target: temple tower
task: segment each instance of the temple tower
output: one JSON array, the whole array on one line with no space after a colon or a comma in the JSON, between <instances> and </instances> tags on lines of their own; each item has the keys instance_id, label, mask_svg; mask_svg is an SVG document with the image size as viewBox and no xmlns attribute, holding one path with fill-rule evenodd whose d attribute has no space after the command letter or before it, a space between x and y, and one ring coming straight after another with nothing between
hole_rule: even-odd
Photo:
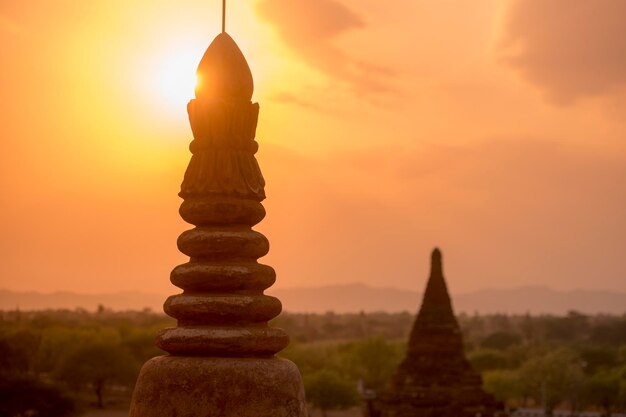
<instances>
[{"instance_id":1,"label":"temple tower","mask_svg":"<svg viewBox=\"0 0 626 417\"><path fill-rule=\"evenodd\" d=\"M191 258L188 262L178 266L171 272L171 282L183 290L181 294L170 296L164 304L165 313L177 319L177 327L163 330L157 337L157 345L170 354L151 359L142 368L132 399L130 417L307 417L301 374L292 362L273 356L288 345L288 336L283 330L268 326L268 321L278 315L282 309L280 300L262 293L275 282L275 272L271 267L256 262L269 251L269 240L251 228L264 218L266 212L260 202L265 198L264 187L265 183L255 156L258 146L255 137L259 107L257 103L252 103L253 81L249 67L240 49L228 34L221 32L208 47L198 66L198 85L195 92L196 98L189 102L187 109L194 138L190 145L192 156L179 193L184 200L180 208L182 219L196 227L182 233L177 241L179 250Z\"/></svg>"},{"instance_id":2,"label":"temple tower","mask_svg":"<svg viewBox=\"0 0 626 417\"><path fill-rule=\"evenodd\" d=\"M464 355L461 331L453 312L451 302L443 275L441 251L436 248L432 251L431 270L421 308L415 321L409 340L407 355L395 374L387 391L381 395L377 405L382 417L494 417L503 406L482 389L482 380L479 374L474 371Z\"/></svg>"}]
</instances>

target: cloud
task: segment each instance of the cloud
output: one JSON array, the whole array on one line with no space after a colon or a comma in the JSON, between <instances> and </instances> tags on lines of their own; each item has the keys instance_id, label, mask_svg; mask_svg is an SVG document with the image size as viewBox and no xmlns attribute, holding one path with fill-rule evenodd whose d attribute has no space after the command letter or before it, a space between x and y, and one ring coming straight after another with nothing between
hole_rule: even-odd
<instances>
[{"instance_id":1,"label":"cloud","mask_svg":"<svg viewBox=\"0 0 626 417\"><path fill-rule=\"evenodd\" d=\"M374 285L388 284L408 288L415 287L416 256L428 254L433 245L439 245L456 260L448 268L458 290L495 287L545 284L559 288L624 288L623 278L626 268L623 255L626 232L626 196L622 191L626 176L623 154L593 152L590 148L552 142L547 139L507 137L476 144L452 146L426 145L418 149L385 146L340 152L324 157L310 157L270 146L262 147L260 162L268 184L267 219L263 225L273 246L268 263L276 266L293 286L315 281L320 285L358 280Z\"/></svg>"},{"instance_id":2,"label":"cloud","mask_svg":"<svg viewBox=\"0 0 626 417\"><path fill-rule=\"evenodd\" d=\"M543 90L549 100L560 105L570 104L583 97L610 95L617 93L626 83L626 0L511 0L505 19L504 36L501 50L507 63L518 70L529 81Z\"/></svg>"},{"instance_id":3,"label":"cloud","mask_svg":"<svg viewBox=\"0 0 626 417\"><path fill-rule=\"evenodd\" d=\"M279 102L301 106L305 108L322 112L326 109L312 101L300 98L300 97L294 94L286 92L279 92L270 97L272 99Z\"/></svg>"},{"instance_id":4,"label":"cloud","mask_svg":"<svg viewBox=\"0 0 626 417\"><path fill-rule=\"evenodd\" d=\"M256 4L257 15L274 26L285 44L311 66L334 78L349 84L357 95L363 95L375 93L388 93L392 91L387 82L387 77L394 73L390 69L366 61L351 55L335 45L336 38L352 30L366 28L364 21L352 11L336 0L264 0Z\"/></svg>"}]
</instances>

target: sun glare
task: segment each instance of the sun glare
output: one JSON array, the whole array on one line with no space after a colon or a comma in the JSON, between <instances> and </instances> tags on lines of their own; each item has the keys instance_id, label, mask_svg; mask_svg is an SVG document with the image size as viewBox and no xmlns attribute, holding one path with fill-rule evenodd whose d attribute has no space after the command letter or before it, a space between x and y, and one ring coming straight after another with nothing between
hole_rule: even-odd
<instances>
[{"instance_id":1,"label":"sun glare","mask_svg":"<svg viewBox=\"0 0 626 417\"><path fill-rule=\"evenodd\" d=\"M203 51L201 47L197 48L191 47L185 47L174 50L167 51L161 56L157 65L154 78L151 83L154 90L158 95L159 100L167 104L169 108L173 107L179 109L185 109L188 101L194 97L194 89L197 83L196 72L196 68Z\"/></svg>"}]
</instances>

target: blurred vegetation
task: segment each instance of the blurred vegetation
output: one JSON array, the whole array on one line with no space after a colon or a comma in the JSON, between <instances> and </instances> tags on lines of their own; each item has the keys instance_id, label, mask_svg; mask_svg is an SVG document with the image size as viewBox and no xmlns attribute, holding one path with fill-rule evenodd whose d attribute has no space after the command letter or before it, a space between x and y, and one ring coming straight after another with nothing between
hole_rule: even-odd
<instances>
[{"instance_id":1,"label":"blurred vegetation","mask_svg":"<svg viewBox=\"0 0 626 417\"><path fill-rule=\"evenodd\" d=\"M101 306L96 313L80 310L40 311L36 312L0 311L0 417L13 417L29 415L56 417L75 416L88 407L125 406L128 402L140 367L147 359L164 353L154 346L154 337L158 329L173 325L174 321L163 315L153 313L149 310L134 312L112 312Z\"/></svg>"},{"instance_id":2,"label":"blurred vegetation","mask_svg":"<svg viewBox=\"0 0 626 417\"><path fill-rule=\"evenodd\" d=\"M25 415L72 416L87 407L114 407L127 405L140 367L149 358L163 354L154 344L154 337L159 329L175 325L174 319L148 311L114 312L102 307L95 312L75 310L28 312L0 311L0 417ZM607 414L626 409L626 316L590 315L572 312L564 316L494 315L460 315L458 319L464 335L467 358L482 373L485 387L510 407L544 407L549 411L559 407L574 411L594 409ZM294 361L301 370L311 405L322 412L350 406L359 401L358 390L383 390L404 355L414 315L409 313L375 313L329 314L281 314L272 324L287 330L293 342L280 355Z\"/></svg>"},{"instance_id":3,"label":"blurred vegetation","mask_svg":"<svg viewBox=\"0 0 626 417\"><path fill-rule=\"evenodd\" d=\"M322 416L327 417L327 410L342 409L358 404L358 394L355 386L351 380L335 371L323 368L320 370L305 374L304 379L304 384L308 402L314 407L321 410Z\"/></svg>"}]
</instances>

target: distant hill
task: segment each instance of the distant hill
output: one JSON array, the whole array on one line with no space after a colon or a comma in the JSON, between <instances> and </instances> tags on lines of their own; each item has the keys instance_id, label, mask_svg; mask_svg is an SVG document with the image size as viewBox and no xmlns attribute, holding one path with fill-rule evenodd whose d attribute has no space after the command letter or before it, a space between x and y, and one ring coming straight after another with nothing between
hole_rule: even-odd
<instances>
[{"instance_id":1,"label":"distant hill","mask_svg":"<svg viewBox=\"0 0 626 417\"><path fill-rule=\"evenodd\" d=\"M167 296L162 294L135 292L123 292L100 294L82 294L64 291L51 293L29 292L18 292L7 290L0 290L0 310L13 310L17 308L24 310L65 309L71 309L82 308L88 310L96 310L100 304L114 310L141 310L145 308L149 308L155 311L162 311L162 306Z\"/></svg>"},{"instance_id":2,"label":"distant hill","mask_svg":"<svg viewBox=\"0 0 626 417\"><path fill-rule=\"evenodd\" d=\"M540 286L506 289L485 289L477 291L452 295L454 310L458 313L499 313L522 314L529 312L533 314L554 314L561 315L573 310L589 314L603 313L620 315L626 313L626 293L597 290L583 290L561 291ZM367 312L378 311L396 312L403 311L416 312L421 302L421 293L413 291L387 287L373 287L358 283L351 284L317 287L301 287L270 289L268 293L281 299L285 311L320 313L331 311L342 313L363 311ZM0 310L12 310L18 307L23 310L62 309L82 308L93 311L100 305L116 310L135 310L149 308L155 311L161 311L167 294L135 292L123 292L103 294L80 294L69 292L41 293L0 290Z\"/></svg>"},{"instance_id":3,"label":"distant hill","mask_svg":"<svg viewBox=\"0 0 626 417\"><path fill-rule=\"evenodd\" d=\"M421 292L385 287L373 287L359 283L350 284L316 287L300 287L271 289L266 293L277 297L282 301L284 311L295 312L309 312L322 313L328 311L343 313L364 311L368 312L379 311L397 312L402 311L416 311L421 301Z\"/></svg>"},{"instance_id":4,"label":"distant hill","mask_svg":"<svg viewBox=\"0 0 626 417\"><path fill-rule=\"evenodd\" d=\"M535 314L564 314L571 310L592 314L600 313L621 314L626 313L626 293L596 290L557 291L543 286L531 286L508 289L486 289L466 293L452 294L453 307L456 313L509 313L524 314L528 312ZM391 312L404 311L417 312L421 302L421 292L388 288L372 287L362 284L354 284L306 288L294 288L278 289L269 293L280 298L286 311L295 312L322 312L332 310L338 313L365 311L386 311Z\"/></svg>"},{"instance_id":5,"label":"distant hill","mask_svg":"<svg viewBox=\"0 0 626 417\"><path fill-rule=\"evenodd\" d=\"M575 310L582 313L593 314L601 313L622 315L626 313L626 293L601 290L585 290L581 289L566 291L554 290L544 286L531 286L509 289L488 289L462 294L452 298L456 311L491 313L523 313L530 312L534 314L564 314L571 310Z\"/></svg>"}]
</instances>

